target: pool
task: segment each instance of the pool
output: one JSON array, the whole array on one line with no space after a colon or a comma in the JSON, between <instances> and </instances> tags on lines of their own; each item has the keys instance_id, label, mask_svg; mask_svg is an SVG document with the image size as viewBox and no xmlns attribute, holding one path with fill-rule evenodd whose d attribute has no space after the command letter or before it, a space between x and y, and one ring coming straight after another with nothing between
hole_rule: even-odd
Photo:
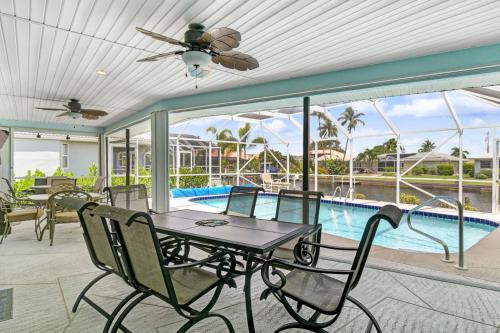
<instances>
[{"instance_id":1,"label":"pool","mask_svg":"<svg viewBox=\"0 0 500 333\"><path fill-rule=\"evenodd\" d=\"M333 203L327 199L321 203L319 221L322 225L323 232L355 240L360 240L366 223L370 216L378 209L370 205ZM374 241L375 244L389 248L438 253L442 253L443 249L440 245L427 238L412 231L407 226L405 213L399 228L395 230L386 222L381 223ZM441 239L448 244L450 252L458 252L458 229L457 220L449 216L432 213L425 215L414 215L411 222L415 227ZM466 250L478 242L499 226L495 222L479 219L466 218L464 225L464 246ZM277 200L277 195L259 195L255 212L257 218L268 219L274 218ZM218 196L211 198L204 197L191 199L191 201L224 210L227 203L227 196Z\"/></svg>"}]
</instances>

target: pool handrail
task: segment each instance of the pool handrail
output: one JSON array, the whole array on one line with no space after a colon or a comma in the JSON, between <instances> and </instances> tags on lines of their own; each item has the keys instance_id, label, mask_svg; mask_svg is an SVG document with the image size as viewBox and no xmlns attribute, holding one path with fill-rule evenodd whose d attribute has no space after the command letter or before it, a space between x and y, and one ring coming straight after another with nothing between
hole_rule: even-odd
<instances>
[{"instance_id":1,"label":"pool handrail","mask_svg":"<svg viewBox=\"0 0 500 333\"><path fill-rule=\"evenodd\" d=\"M409 229L426 237L442 245L444 249L445 253L445 258L441 260L445 262L454 262L450 258L449 250L448 246L445 242L438 238L428 234L414 227L411 222L411 217L413 213L417 211L426 206L428 206L437 201L445 202L458 210L459 238L459 260L458 265L454 266L458 269L465 270L467 269L464 264L464 218L463 207L462 203L458 199L448 196L436 196L414 207L408 211L407 216L407 222Z\"/></svg>"}]
</instances>

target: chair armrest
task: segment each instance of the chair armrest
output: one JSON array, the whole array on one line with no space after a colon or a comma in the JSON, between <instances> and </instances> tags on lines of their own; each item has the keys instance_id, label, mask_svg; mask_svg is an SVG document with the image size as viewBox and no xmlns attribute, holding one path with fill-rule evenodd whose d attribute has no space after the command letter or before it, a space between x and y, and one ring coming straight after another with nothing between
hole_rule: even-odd
<instances>
[{"instance_id":1,"label":"chair armrest","mask_svg":"<svg viewBox=\"0 0 500 333\"><path fill-rule=\"evenodd\" d=\"M160 214L158 212L152 209L149 209L149 213L152 214Z\"/></svg>"},{"instance_id":2,"label":"chair armrest","mask_svg":"<svg viewBox=\"0 0 500 333\"><path fill-rule=\"evenodd\" d=\"M325 269L297 264L289 261L273 258L265 261L261 268L261 276L267 287L262 293L260 297L261 300L265 299L272 293L279 297L282 296L282 288L287 284L285 273L279 269L284 267L286 270L300 270L312 273L339 275L347 275L350 277L354 274L354 270L331 269ZM271 276L276 276L278 280L271 281Z\"/></svg>"},{"instance_id":3,"label":"chair armrest","mask_svg":"<svg viewBox=\"0 0 500 333\"><path fill-rule=\"evenodd\" d=\"M310 245L316 247L325 248L335 250L356 251L358 250L358 247L348 247L336 246L318 243L310 242L304 240L300 243L303 244Z\"/></svg>"}]
</instances>

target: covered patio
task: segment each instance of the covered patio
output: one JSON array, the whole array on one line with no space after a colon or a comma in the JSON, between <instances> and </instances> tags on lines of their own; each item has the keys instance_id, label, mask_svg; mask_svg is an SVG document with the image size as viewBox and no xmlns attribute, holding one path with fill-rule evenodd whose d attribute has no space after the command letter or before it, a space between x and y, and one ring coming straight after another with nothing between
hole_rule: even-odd
<instances>
[{"instance_id":1,"label":"covered patio","mask_svg":"<svg viewBox=\"0 0 500 333\"><path fill-rule=\"evenodd\" d=\"M192 323L187 332L226 332L226 318L237 332L270 332L289 322L300 322L288 331L301 331L340 312L339 319L320 329L330 332L375 332L378 321L382 332L500 332L500 217L499 213L500 113L500 5L493 1L432 2L238 1L223 2L134 0L129 2L56 0L44 3L0 1L0 191L6 193L2 206L0 254L0 332L101 332L114 322L119 332L183 332ZM273 253L292 243L286 276L291 278L303 268L319 280L319 274L350 271L338 280L364 307L342 298L331 312L292 293L293 307L283 307L284 274ZM213 302L204 292L183 303L172 295L172 277L163 271L174 265L212 271L222 288L212 309L223 317L191 320L208 314L190 309L191 301L208 307ZM150 224L152 235L141 233L145 244L154 242L166 286L163 294L139 279L120 225L133 225ZM40 178L71 178L72 189L93 205L61 200L78 223L68 223L51 226L50 184L38 184ZM99 263L83 215L107 225L102 232L119 267ZM255 191L251 212L230 211L232 191ZM279 219L280 202L288 192L302 200L292 220ZM103 270L110 274L88 291L89 300L72 309L80 291ZM122 312L119 304L133 291L151 297ZM17 222L12 216L14 202L34 216ZM45 219L51 242L39 235L39 222ZM188 294L197 290L186 277L181 284ZM113 189L125 190L122 210ZM36 201L37 188L49 189L42 201ZM309 318L307 324L291 314L295 311ZM311 286L311 294L320 293L322 282ZM310 195L317 195L316 206L311 206ZM206 259L218 255L221 265ZM145 192L130 195L130 188ZM370 252L368 261L358 259ZM139 200L141 208L130 203ZM120 327L119 310L124 320Z\"/></svg>"}]
</instances>

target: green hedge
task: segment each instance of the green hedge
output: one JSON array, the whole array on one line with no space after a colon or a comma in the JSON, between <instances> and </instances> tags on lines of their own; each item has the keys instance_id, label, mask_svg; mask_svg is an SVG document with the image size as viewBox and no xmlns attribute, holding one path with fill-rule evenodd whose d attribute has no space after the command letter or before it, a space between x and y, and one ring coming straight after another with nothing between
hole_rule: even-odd
<instances>
[{"instance_id":1,"label":"green hedge","mask_svg":"<svg viewBox=\"0 0 500 333\"><path fill-rule=\"evenodd\" d=\"M436 169L437 169L438 176L439 175L448 176L452 176L454 173L454 169L453 165L449 164L439 164Z\"/></svg>"}]
</instances>

